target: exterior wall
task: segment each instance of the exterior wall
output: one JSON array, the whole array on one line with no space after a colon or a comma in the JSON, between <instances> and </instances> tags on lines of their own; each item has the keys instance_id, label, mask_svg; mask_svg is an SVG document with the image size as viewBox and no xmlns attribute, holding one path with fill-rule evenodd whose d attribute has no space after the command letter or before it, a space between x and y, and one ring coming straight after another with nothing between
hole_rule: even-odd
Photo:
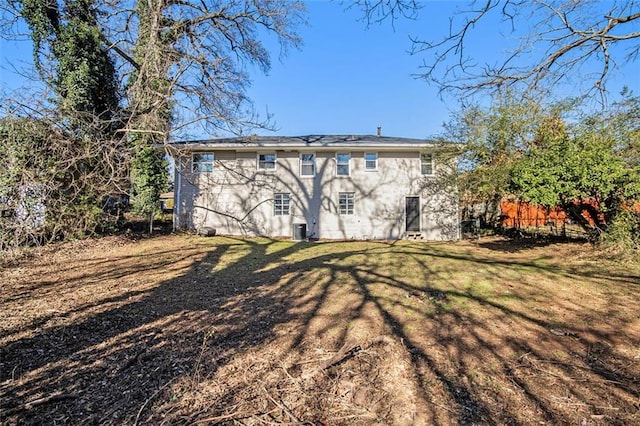
<instances>
[{"instance_id":1,"label":"exterior wall","mask_svg":"<svg viewBox=\"0 0 640 426\"><path fill-rule=\"evenodd\" d=\"M219 234L238 235L261 235L275 237L291 237L293 224L306 223L308 237L328 239L398 239L405 235L405 196L420 196L420 229L424 238L432 240L458 239L457 197L450 191L441 188L436 177L421 175L420 151L394 152L378 152L378 170L365 171L364 151L350 151L350 177L336 176L336 151L316 151L316 175L311 177L300 176L300 152L276 150L277 163L274 171L258 171L257 166L257 152L218 151L211 149L215 156L213 173L191 173L191 156L184 156L176 160L177 205L174 213L177 227L197 228L214 227ZM274 193L290 193L290 216L274 216ZM339 192L354 192L354 215L339 215ZM436 165L436 175L442 171L442 166Z\"/></svg>"}]
</instances>

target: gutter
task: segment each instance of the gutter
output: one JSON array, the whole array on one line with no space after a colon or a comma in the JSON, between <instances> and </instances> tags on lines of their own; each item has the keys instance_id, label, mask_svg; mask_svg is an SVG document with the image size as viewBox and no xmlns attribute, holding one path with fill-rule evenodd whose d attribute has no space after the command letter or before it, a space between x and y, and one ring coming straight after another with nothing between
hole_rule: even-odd
<instances>
[{"instance_id":1,"label":"gutter","mask_svg":"<svg viewBox=\"0 0 640 426\"><path fill-rule=\"evenodd\" d=\"M437 148L440 144L397 144L393 145L371 144L358 144L304 145L262 144L238 145L216 144L188 144L176 144L165 146L170 150L174 152L187 151L191 152L202 151L226 151L249 152L272 150L273 151L319 152L352 151L368 151L379 152L404 151L419 151L430 148L430 149Z\"/></svg>"}]
</instances>

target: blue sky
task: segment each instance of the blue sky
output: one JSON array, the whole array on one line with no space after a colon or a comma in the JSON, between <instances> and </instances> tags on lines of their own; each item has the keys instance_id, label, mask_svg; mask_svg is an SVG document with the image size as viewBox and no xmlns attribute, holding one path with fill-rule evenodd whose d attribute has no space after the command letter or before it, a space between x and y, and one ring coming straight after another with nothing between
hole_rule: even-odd
<instances>
[{"instance_id":1,"label":"blue sky","mask_svg":"<svg viewBox=\"0 0 640 426\"><path fill-rule=\"evenodd\" d=\"M393 28L390 21L368 26L361 21L362 13L356 9L347 10L340 2L312 1L307 3L310 26L300 30L304 43L302 51L293 51L280 63L275 60L269 76L256 75L250 92L258 111L273 113L281 135L315 134L373 134L380 125L384 135L423 138L442 133L442 125L460 106L459 99L448 97L441 99L436 88L415 77L424 60L430 60L428 55L410 55L411 43L409 36L423 40L439 40L449 31L449 18L468 3L457 1L424 1L417 20L398 19ZM495 62L498 55L517 45L515 36L492 16L487 16L488 20L473 28L473 37L469 39L468 52L479 62ZM616 78L608 84L614 99L624 84L638 92L640 88L638 65L616 70ZM576 78L568 81L561 96L575 95L577 90L588 90L591 83Z\"/></svg>"},{"instance_id":2,"label":"blue sky","mask_svg":"<svg viewBox=\"0 0 640 426\"><path fill-rule=\"evenodd\" d=\"M457 99L450 98L440 99L436 88L414 78L426 56L408 54L411 47L409 36L437 40L448 30L449 18L465 2L447 1L425 1L417 21L402 20L395 21L395 29L389 21L367 27L358 9L345 10L345 4L320 0L307 3L309 25L298 29L304 43L300 50L292 50L280 61L278 46L274 44L272 69L267 76L252 70L253 83L248 92L262 118L271 113L277 127L276 133L258 129L257 134L299 135L312 134L375 134L377 126L381 126L383 135L422 138L433 136L442 131L442 125L459 106ZM13 73L11 68L28 66L31 60L31 48L29 43L0 40L0 74L3 91L10 96L12 90L29 84ZM509 44L508 36L497 32L490 21L476 28L470 49L473 56L483 61L490 61ZM613 83L613 89L627 83L638 92L637 69L626 68ZM194 134L193 137L208 137L212 135Z\"/></svg>"},{"instance_id":3,"label":"blue sky","mask_svg":"<svg viewBox=\"0 0 640 426\"><path fill-rule=\"evenodd\" d=\"M449 114L448 106L440 100L436 89L413 77L419 70L422 58L408 54L411 44L409 35L424 32L425 22L401 20L396 22L394 29L389 21L367 27L365 22L359 21L363 14L356 10L346 10L340 3L316 1L308 3L309 26L300 29L304 45L300 51L293 50L280 62L275 60L268 76L256 75L250 93L259 112L269 111L274 116L280 135L312 134L374 134L378 125L386 135L423 138L438 132ZM452 8L443 2L432 5L440 11Z\"/></svg>"}]
</instances>

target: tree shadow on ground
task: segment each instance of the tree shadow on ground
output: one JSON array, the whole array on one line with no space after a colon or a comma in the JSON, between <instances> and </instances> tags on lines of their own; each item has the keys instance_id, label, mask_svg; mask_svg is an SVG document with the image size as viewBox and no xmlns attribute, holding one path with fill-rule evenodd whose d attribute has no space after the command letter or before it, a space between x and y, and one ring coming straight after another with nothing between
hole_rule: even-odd
<instances>
[{"instance_id":1,"label":"tree shadow on ground","mask_svg":"<svg viewBox=\"0 0 640 426\"><path fill-rule=\"evenodd\" d=\"M557 298L559 314L545 306L550 297L544 280L568 280L580 271L565 272L528 262L488 258L426 244L346 243L313 243L264 240L215 239L194 239L171 250L164 246L146 253L80 260L66 269L74 276L62 283L42 278L28 288L33 296L72 292L97 281L96 292L130 279L121 295L77 303L54 318L49 315L3 333L6 342L0 349L0 391L3 403L0 420L10 423L40 423L45 419L61 423L213 423L246 419L337 424L383 422L486 424L521 423L533 419L556 423L592 418L623 422L639 418L633 403L640 394L631 349L640 345L639 336L623 326L624 317L613 309L598 315L609 315L609 327L590 323L591 299ZM171 268L171 277L147 288L139 283ZM625 301L632 300L636 288L620 282L627 294ZM387 349L377 349L372 342L382 335ZM80 268L83 263L94 267L90 273ZM19 303L9 294L4 303ZM461 279L461 269L472 271Z\"/></svg>"},{"instance_id":2,"label":"tree shadow on ground","mask_svg":"<svg viewBox=\"0 0 640 426\"><path fill-rule=\"evenodd\" d=\"M233 269L253 267L255 271L272 261L272 257L263 255L265 246L256 243L244 256L240 266L230 262L228 268L212 271L236 243L232 241L212 247L183 274L149 291L124 293L120 298L103 299L97 313L94 305L77 321L40 329L31 336L15 340L0 348L2 390L6 397L5 409L20 407L24 400L35 395L46 395L56 391L78 396L77 401L91 402L82 409L102 413L101 417L88 417L89 421L106 421L104 414L110 406L124 412L134 408L148 390L141 386L136 376L144 376L157 383L164 383L190 370L204 335L212 328L219 326L221 330L216 337L230 350L236 351L247 345L252 345L270 338L270 328L275 323L287 321L287 307L276 311L267 311L264 306L272 307L287 301L269 294L256 299L243 297L260 285L263 274L253 274L251 270L238 273ZM128 273L107 267L95 275L100 279L118 280ZM153 261L137 270L127 270L138 274L168 266L166 262ZM295 243L278 254L284 256L298 249ZM83 274L75 285L80 285L91 276ZM32 326L40 327L50 318L46 317ZM63 314L71 316L79 312L71 310ZM95 377L104 377L100 382L94 382ZM144 393L134 397L131 392ZM122 403L123 397L132 404ZM115 413L116 419L123 413ZM16 381L17 376L25 379Z\"/></svg>"},{"instance_id":3,"label":"tree shadow on ground","mask_svg":"<svg viewBox=\"0 0 640 426\"><path fill-rule=\"evenodd\" d=\"M477 242L478 246L500 252L515 253L532 249L546 247L550 245L566 243L566 244L583 243L589 242L586 238L577 238L565 236L547 235L539 235L528 233L518 230L513 229L503 233L497 237L493 237L489 239L481 239Z\"/></svg>"}]
</instances>

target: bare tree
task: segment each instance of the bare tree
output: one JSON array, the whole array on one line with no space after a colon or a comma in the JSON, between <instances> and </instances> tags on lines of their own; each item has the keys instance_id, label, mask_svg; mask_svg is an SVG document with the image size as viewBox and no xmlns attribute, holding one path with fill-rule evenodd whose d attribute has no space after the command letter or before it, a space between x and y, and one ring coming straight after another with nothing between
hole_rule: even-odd
<instances>
[{"instance_id":1,"label":"bare tree","mask_svg":"<svg viewBox=\"0 0 640 426\"><path fill-rule=\"evenodd\" d=\"M142 116L153 122L149 114L153 109L170 107L171 131L174 135L189 131L196 122L212 133L222 131L237 133L247 132L247 128L266 125L255 115L246 91L250 84L249 71L252 66L266 72L271 68L271 55L267 41L271 38L278 42L284 54L288 48L300 46L301 40L295 30L304 20L304 7L301 2L284 0L268 1L196 1L154 0L135 3L131 0L114 0L105 5L106 12L102 25L105 30L105 43L123 59L121 71L129 80L129 87L134 95L128 99L133 119L127 131L162 132L166 138L168 134L155 124L144 129L136 129ZM140 98L143 91L147 98L156 96L155 100Z\"/></svg>"},{"instance_id":2,"label":"bare tree","mask_svg":"<svg viewBox=\"0 0 640 426\"><path fill-rule=\"evenodd\" d=\"M94 0L70 0L63 2L40 0L2 2L3 17L15 23L17 19L23 20L33 44L34 64L39 77L45 84L42 96L26 100L22 92L0 101L0 152L7 165L0 174L0 197L3 213L0 222L0 251L8 247L44 242L50 239L86 235L114 224L119 216L107 217L112 198L128 191L128 154L122 137L116 137L116 131L120 126L120 90L112 56L103 46Z\"/></svg>"},{"instance_id":3,"label":"bare tree","mask_svg":"<svg viewBox=\"0 0 640 426\"><path fill-rule=\"evenodd\" d=\"M43 70L40 77L47 83L56 77L52 72L57 64L52 56L51 38L57 36L60 19L74 19L73 11L82 5L95 13L103 44L115 62L117 73L121 79L120 85L131 93L144 91L156 95L157 99L147 104L137 95L132 99L127 95L123 101L131 117L135 118L124 131L134 130L144 116L161 103L170 107L172 134L191 128L194 123L199 123L211 131L247 132L248 128L267 124L256 116L246 92L251 83L250 73L254 67L266 73L271 67L273 46L280 46L279 56L286 54L289 48L301 46L302 40L295 30L306 22L304 3L297 0L215 0L211 1L181 0L93 0L89 2L77 0L0 0L0 38L31 39L36 43L36 65ZM149 132L150 127L166 135L166 131L150 125L140 131ZM30 23L28 18L35 15Z\"/></svg>"},{"instance_id":4,"label":"bare tree","mask_svg":"<svg viewBox=\"0 0 640 426\"><path fill-rule=\"evenodd\" d=\"M36 110L13 99L9 102L0 104L0 153L6 165L0 171L0 253L25 245L40 244L55 239L86 236L113 226L119 221L124 206L117 196L128 192L128 152L121 139L86 137L70 127L68 117L58 115L59 111L47 110L39 103ZM96 135L104 129L104 122L95 116ZM84 114L83 128L89 132L88 115Z\"/></svg>"},{"instance_id":5,"label":"bare tree","mask_svg":"<svg viewBox=\"0 0 640 426\"><path fill-rule=\"evenodd\" d=\"M104 16L105 41L122 60L122 71L128 78L128 98L129 120L124 130L133 143L132 183L134 208L151 219L158 206L157 200L165 185L162 155L149 147L168 142L171 137L185 134L196 124L202 125L208 133L216 133L220 130L241 133L252 127L266 127L267 123L259 120L253 112L246 90L250 83L247 67L256 66L266 72L271 66L271 57L264 38L275 37L283 49L299 45L301 41L294 30L303 17L302 3L285 1L217 1L207 2L164 0L137 1L121 0L109 5L110 14Z\"/></svg>"},{"instance_id":6,"label":"bare tree","mask_svg":"<svg viewBox=\"0 0 640 426\"><path fill-rule=\"evenodd\" d=\"M194 130L194 125L201 124L210 135L223 131L238 133L269 125L269 118L259 119L246 92L250 84L249 71L253 66L267 72L271 64L270 39L275 39L284 54L289 47L299 46L302 42L294 30L304 21L304 7L301 2L284 0L262 1L223 0L219 1L171 0L0 0L2 37L20 37L19 30L27 24L40 79L60 98L58 111L44 118L59 128L73 122L85 123L83 129L91 129L100 121L109 134L97 139L108 147L115 139L124 153L116 159L125 159L115 172L131 172L133 200L141 212L153 217L159 194L166 186L166 172L158 146ZM78 138L77 126L70 132L61 132L59 140L67 138L76 145L96 138ZM113 87L99 78L113 75L119 78ZM87 59L95 56L102 67L86 65ZM77 90L79 80L86 84L86 91ZM48 105L45 101L34 109L44 111ZM107 100L102 92L112 95ZM84 96L76 101L78 92Z\"/></svg>"},{"instance_id":7,"label":"bare tree","mask_svg":"<svg viewBox=\"0 0 640 426\"><path fill-rule=\"evenodd\" d=\"M554 0L484 0L470 2L450 17L449 30L440 40L425 40L417 36L412 38L412 53L428 55L418 76L446 91L469 94L481 91L497 92L505 88L530 93L550 89L573 78L588 84L583 93L605 95L608 77L619 67L637 60L640 49L640 3L634 0L613 2ZM416 2L409 0L381 1L361 0L357 2L370 21L417 13ZM480 30L495 29L497 39L490 40L503 55L496 63L489 63L473 55L471 45ZM495 28L487 28L497 22L501 25Z\"/></svg>"},{"instance_id":8,"label":"bare tree","mask_svg":"<svg viewBox=\"0 0 640 426\"><path fill-rule=\"evenodd\" d=\"M420 2L416 0L357 0L355 1L346 3L349 9L356 8L361 9L364 14L364 19L368 26L372 24L379 24L387 20L391 20L392 26L397 19L417 19L419 10L422 6Z\"/></svg>"}]
</instances>

